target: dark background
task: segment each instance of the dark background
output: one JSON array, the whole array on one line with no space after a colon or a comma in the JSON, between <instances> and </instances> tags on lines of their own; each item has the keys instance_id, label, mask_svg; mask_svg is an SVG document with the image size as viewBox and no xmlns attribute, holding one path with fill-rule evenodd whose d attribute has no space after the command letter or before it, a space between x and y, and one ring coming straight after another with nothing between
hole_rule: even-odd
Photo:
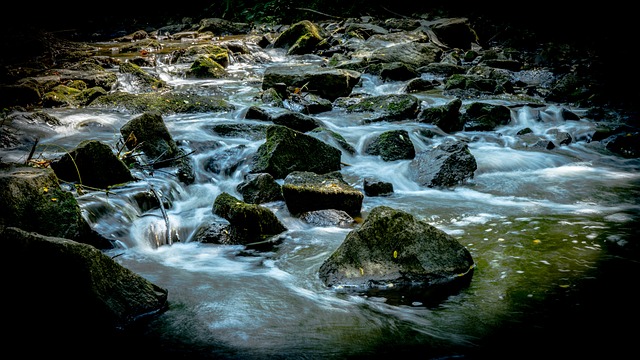
<instances>
[{"instance_id":1,"label":"dark background","mask_svg":"<svg viewBox=\"0 0 640 360\"><path fill-rule=\"evenodd\" d=\"M583 2L572 4L557 0L497 2L499 1L392 0L386 3L360 0L349 1L341 0L191 0L186 2L130 1L117 0L98 3L76 0L35 3L18 0L0 11L0 65L7 63L7 57L18 58L38 52L38 42L31 41L43 30L71 40L85 41L108 40L140 30L151 31L160 27L184 22L183 18L191 18L190 23L197 23L200 19L215 17L237 22L277 24L287 25L302 20L322 21L335 20L318 12L343 18L369 15L379 19L407 17L432 19L446 17L466 17L478 35L482 48L488 48L494 45L522 49L535 49L551 43L566 43L573 47L583 49L582 60L594 61L591 70L606 88L604 92L611 98L635 110L640 103L640 96L636 85L640 80L640 74L634 62L638 39L638 17L630 4L616 0L599 3Z\"/></svg>"}]
</instances>

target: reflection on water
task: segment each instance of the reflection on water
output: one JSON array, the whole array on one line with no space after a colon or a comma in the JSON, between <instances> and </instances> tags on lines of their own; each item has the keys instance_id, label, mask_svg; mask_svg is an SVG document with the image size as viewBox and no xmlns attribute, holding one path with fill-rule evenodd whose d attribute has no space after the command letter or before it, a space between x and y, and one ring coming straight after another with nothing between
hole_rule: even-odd
<instances>
[{"instance_id":1,"label":"reflection on water","mask_svg":"<svg viewBox=\"0 0 640 360\"><path fill-rule=\"evenodd\" d=\"M109 252L121 264L168 290L171 308L140 333L139 346L149 346L149 354L171 354L188 358L349 358L399 355L412 358L470 358L474 356L508 357L509 346L517 347L516 356L547 353L561 345L556 354L586 354L602 340L626 339L625 334L608 335L601 330L622 323L621 315L638 321L636 306L629 300L637 247L632 241L637 237L639 173L640 161L611 156L584 140L595 119L565 122L558 107L513 107L512 123L490 133L459 133L454 136L468 141L479 167L472 181L451 190L422 188L408 178L408 161L383 162L380 158L363 154L362 148L372 134L393 129L407 129L418 152L435 145L443 139L422 137L421 130L432 129L432 125L406 122L361 124L358 114L348 114L338 109L316 115L357 149L357 155L343 154L343 177L360 190L366 177L374 177L394 184L394 194L382 197L364 197L363 217L375 206L384 205L402 209L451 234L470 250L477 264L472 281L460 291L431 304L420 294L361 296L327 290L316 274L322 262L341 244L350 229L311 226L291 217L282 202L266 203L289 229L272 247L259 250L190 242L196 228L213 220L212 207L215 196L225 191L241 198L235 188L249 168L242 160L254 152L263 140L223 137L205 129L213 123L242 121L242 110L253 104L258 85L250 85L264 68L251 68L243 81L241 64L233 64L238 80L217 82L176 79L161 71L164 80L179 88L212 89L226 93L239 109L232 113L168 115L163 118L176 141L193 151L197 182L186 187L164 171L137 174L139 181L114 189L112 193L90 192L78 198L86 215L98 232L117 240L121 247ZM42 142L53 154L89 138L116 145L120 127L134 116L122 113L81 109L50 110L63 124L56 136ZM518 148L515 133L525 127L542 136L552 127L571 133L576 142L551 150ZM401 91L403 83L386 83L367 75L357 92L375 95ZM133 195L154 190L164 203L173 245L166 246L167 223L160 209L149 210ZM450 98L420 95L426 104L445 104ZM274 52L272 61L283 62L288 59Z\"/></svg>"}]
</instances>

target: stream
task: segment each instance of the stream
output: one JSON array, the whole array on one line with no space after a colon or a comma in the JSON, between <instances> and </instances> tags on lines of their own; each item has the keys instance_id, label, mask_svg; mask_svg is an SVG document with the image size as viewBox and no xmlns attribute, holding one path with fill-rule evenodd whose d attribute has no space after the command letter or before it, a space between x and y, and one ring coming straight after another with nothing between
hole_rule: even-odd
<instances>
[{"instance_id":1,"label":"stream","mask_svg":"<svg viewBox=\"0 0 640 360\"><path fill-rule=\"evenodd\" d=\"M264 141L221 136L208 129L212 123L263 122L243 119L248 106L258 105L262 73L268 65L319 61L313 57L285 56L282 49L266 49L269 61L259 65L232 61L227 79L194 80L172 76L171 66L158 57L158 65L151 69L175 89L223 96L238 109L234 112L162 115L171 134L181 147L192 151L197 181L186 186L168 171L134 172L141 179L109 192L91 191L77 196L86 217L97 231L118 242L119 248L106 252L119 263L167 290L170 309L141 328L132 341L174 358L233 359L334 359L402 356L406 358L435 359L526 357L530 355L588 355L600 349L612 356L632 348L634 337L629 329L639 319L632 277L638 263L636 226L640 215L640 159L627 159L605 152L600 144L587 141L598 119L585 118L586 109L569 108L582 119L574 122L562 118L562 106L554 103L538 109L495 98L488 101L512 106L512 122L492 132L460 132L443 137L427 137L423 134L434 126L414 121L362 123L362 114L348 113L339 108L313 116L342 136L358 150L355 155L342 152L343 174L346 181L361 191L364 179L371 177L393 184L392 195L363 198L362 218L374 207L384 205L406 211L455 237L470 251L477 265L469 286L445 298L432 301L416 297L370 296L336 293L317 278L320 265L340 245L351 228L313 226L289 215L283 201L261 204L271 209L288 229L274 247L264 250L247 249L243 246L207 244L191 241L199 227L216 219L211 209L216 196L225 191L242 199L236 188L250 169L247 160ZM478 165L473 179L452 189L423 188L408 177L409 160L386 161L364 153L365 144L376 134L393 129L407 129L417 153L449 138L466 139ZM84 139L97 139L115 147L121 126L136 116L116 110L76 109L46 109L63 123L53 136L40 142L53 156L63 148L71 149ZM543 137L552 127L571 134L574 142L551 149L517 147L516 133L527 126ZM166 212L174 241L165 245L166 222L160 209L142 212L132 195L153 189L167 201ZM387 81L365 74L354 92L373 95L401 93L405 82ZM435 91L414 94L426 105L442 105L454 99ZM125 77L120 76L120 88L135 92Z\"/></svg>"}]
</instances>

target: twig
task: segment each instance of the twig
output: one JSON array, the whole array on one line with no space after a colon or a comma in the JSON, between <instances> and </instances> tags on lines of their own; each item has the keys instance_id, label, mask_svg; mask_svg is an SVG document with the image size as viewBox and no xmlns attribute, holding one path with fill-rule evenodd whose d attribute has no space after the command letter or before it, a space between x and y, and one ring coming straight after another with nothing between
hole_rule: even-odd
<instances>
[{"instance_id":1,"label":"twig","mask_svg":"<svg viewBox=\"0 0 640 360\"><path fill-rule=\"evenodd\" d=\"M164 204L160 196L156 191L153 186L154 185L149 184L150 188L151 191L158 201L163 218L165 222L166 230L165 234L166 240L166 244L170 245L172 244L171 235L171 231L170 222L168 216L164 207Z\"/></svg>"},{"instance_id":2,"label":"twig","mask_svg":"<svg viewBox=\"0 0 640 360\"><path fill-rule=\"evenodd\" d=\"M180 156L168 159L164 159L159 161L155 161L148 164L155 168L156 167L160 167L165 164L168 164L180 159L188 156L196 152L192 150L192 152L181 155ZM160 156L164 155L164 153L161 155Z\"/></svg>"},{"instance_id":3,"label":"twig","mask_svg":"<svg viewBox=\"0 0 640 360\"><path fill-rule=\"evenodd\" d=\"M339 19L344 19L341 17L332 15L320 12L319 11L307 8L296 8L296 10L298 10L310 12L325 16L330 18Z\"/></svg>"},{"instance_id":4,"label":"twig","mask_svg":"<svg viewBox=\"0 0 640 360\"><path fill-rule=\"evenodd\" d=\"M407 18L407 16L394 12L388 9L383 6L381 6L382 9L394 15L398 16L402 18Z\"/></svg>"},{"instance_id":5,"label":"twig","mask_svg":"<svg viewBox=\"0 0 640 360\"><path fill-rule=\"evenodd\" d=\"M27 159L26 160L25 164L28 164L29 162L32 158L34 154L36 148L39 141L39 140L40 139L36 138L34 143L29 154Z\"/></svg>"}]
</instances>

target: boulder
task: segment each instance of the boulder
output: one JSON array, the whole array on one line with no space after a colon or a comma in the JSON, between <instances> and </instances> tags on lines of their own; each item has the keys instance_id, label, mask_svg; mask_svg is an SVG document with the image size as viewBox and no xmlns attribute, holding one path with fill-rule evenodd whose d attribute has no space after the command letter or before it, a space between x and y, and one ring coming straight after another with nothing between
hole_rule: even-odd
<instances>
[{"instance_id":1,"label":"boulder","mask_svg":"<svg viewBox=\"0 0 640 360\"><path fill-rule=\"evenodd\" d=\"M511 111L507 106L479 102L475 102L465 107L463 114L461 116L466 131L492 131L496 129L496 127L509 124L511 121Z\"/></svg>"},{"instance_id":2,"label":"boulder","mask_svg":"<svg viewBox=\"0 0 640 360\"><path fill-rule=\"evenodd\" d=\"M438 62L442 54L442 49L430 43L406 41L402 41L393 43L387 46L381 46L374 49L371 53L369 59L370 63L394 63L396 62L403 63L415 69L425 66L431 63ZM367 41L370 42L374 36ZM357 55L362 57L362 54Z\"/></svg>"},{"instance_id":3,"label":"boulder","mask_svg":"<svg viewBox=\"0 0 640 360\"><path fill-rule=\"evenodd\" d=\"M311 116L303 114L298 112L292 111L287 111L280 114L274 116L270 119L274 124L279 125L285 126L292 129L305 133L324 125L321 121Z\"/></svg>"},{"instance_id":4,"label":"boulder","mask_svg":"<svg viewBox=\"0 0 640 360\"><path fill-rule=\"evenodd\" d=\"M243 182L237 185L236 189L242 195L245 202L252 204L258 204L276 201L280 201L284 200L282 193L281 187L271 175L267 173L262 173L258 174L247 174Z\"/></svg>"},{"instance_id":5,"label":"boulder","mask_svg":"<svg viewBox=\"0 0 640 360\"><path fill-rule=\"evenodd\" d=\"M449 285L464 278L469 281L476 265L469 251L452 236L422 220L418 219L409 213L386 206L378 206L372 209L360 227L349 232L343 242L322 264L319 269L319 276L324 284L335 289L342 289L366 292L373 289L382 290L396 290L415 287L424 288Z\"/></svg>"},{"instance_id":6,"label":"boulder","mask_svg":"<svg viewBox=\"0 0 640 360\"><path fill-rule=\"evenodd\" d=\"M419 75L415 69L411 66L407 64L399 62L393 62L391 63L386 63L382 65L380 73L381 78L385 80L396 81L404 81L415 78L419 77Z\"/></svg>"},{"instance_id":7,"label":"boulder","mask_svg":"<svg viewBox=\"0 0 640 360\"><path fill-rule=\"evenodd\" d=\"M263 75L262 89L265 90L276 86L281 83L285 84L289 87L300 88L304 88L308 91L328 100L333 101L337 98L351 94L353 88L360 81L361 73L352 70L327 68L316 65L274 65L266 68Z\"/></svg>"},{"instance_id":8,"label":"boulder","mask_svg":"<svg viewBox=\"0 0 640 360\"><path fill-rule=\"evenodd\" d=\"M478 36L471 26L468 18L462 17L456 17L452 18L441 18L430 21L422 21L422 25L431 29L436 36L440 43L443 43L451 48L459 48L465 50L470 50L473 44L477 44L479 41Z\"/></svg>"},{"instance_id":9,"label":"boulder","mask_svg":"<svg viewBox=\"0 0 640 360\"><path fill-rule=\"evenodd\" d=\"M418 152L415 157L409 164L409 176L418 183L423 186L438 188L455 186L473 178L477 165L475 158L469 149L466 142L450 140L436 146L436 147Z\"/></svg>"},{"instance_id":10,"label":"boulder","mask_svg":"<svg viewBox=\"0 0 640 360\"><path fill-rule=\"evenodd\" d=\"M95 247L59 237L47 236L12 227L0 228L0 236L8 261L2 261L3 274L8 274L3 284L4 294L3 302L9 310L3 318L3 324L10 330L4 336L5 341L18 341L23 344L35 341L31 346L44 346L41 352L51 354L60 349L66 349L65 356L80 349L86 350L89 343L95 346L114 346L109 342L117 335L166 310L168 291L129 270Z\"/></svg>"},{"instance_id":11,"label":"boulder","mask_svg":"<svg viewBox=\"0 0 640 360\"><path fill-rule=\"evenodd\" d=\"M463 130L464 128L464 123L460 115L460 109L462 105L462 101L458 98L457 98L446 104L438 106L428 107L421 110L417 117L418 122L429 123L438 126L443 131L447 133L451 133Z\"/></svg>"},{"instance_id":12,"label":"boulder","mask_svg":"<svg viewBox=\"0 0 640 360\"><path fill-rule=\"evenodd\" d=\"M208 56L204 55L199 55L193 62L189 68L185 72L185 77L192 79L216 79L221 78L227 75L227 73L224 66L220 64L213 59Z\"/></svg>"},{"instance_id":13,"label":"boulder","mask_svg":"<svg viewBox=\"0 0 640 360\"><path fill-rule=\"evenodd\" d=\"M251 173L269 173L276 179L283 179L290 173L294 171L308 171L323 174L341 169L341 151L334 147L316 138L280 125L272 125L267 129L266 142L260 145L253 158Z\"/></svg>"},{"instance_id":14,"label":"boulder","mask_svg":"<svg viewBox=\"0 0 640 360\"><path fill-rule=\"evenodd\" d=\"M420 101L416 96L409 94L389 94L359 98L350 98L337 102L336 106L344 107L348 112L365 113L363 124L382 121L398 121L410 119L415 119L419 109Z\"/></svg>"},{"instance_id":15,"label":"boulder","mask_svg":"<svg viewBox=\"0 0 640 360\"><path fill-rule=\"evenodd\" d=\"M94 231L84 217L73 193L63 190L59 185L59 180L51 168L38 168L24 165L0 163L0 209L2 209L0 216L0 226L15 227L49 236L64 238L91 245L101 249L114 249L114 243Z\"/></svg>"},{"instance_id":16,"label":"boulder","mask_svg":"<svg viewBox=\"0 0 640 360\"><path fill-rule=\"evenodd\" d=\"M119 67L119 72L129 78L131 84L137 90L134 92L151 92L169 88L168 87L167 83L157 75L148 73L139 66L131 62L122 62Z\"/></svg>"},{"instance_id":17,"label":"boulder","mask_svg":"<svg viewBox=\"0 0 640 360\"><path fill-rule=\"evenodd\" d=\"M106 189L112 186L128 182L135 180L125 163L119 159L108 145L96 140L85 140L79 144L76 148L65 154L59 159L51 162L51 167L54 171L59 179L68 182L74 182L81 186L85 186L100 189Z\"/></svg>"},{"instance_id":18,"label":"boulder","mask_svg":"<svg viewBox=\"0 0 640 360\"><path fill-rule=\"evenodd\" d=\"M178 147L168 130L161 115L156 112L147 112L136 117L125 124L121 127L120 132L127 148L132 151L139 150L145 155L146 159L142 165L145 166L150 166L155 169L172 166L178 167L177 175L182 182L189 184L195 180L195 174L190 160L186 155L184 151Z\"/></svg>"},{"instance_id":19,"label":"boulder","mask_svg":"<svg viewBox=\"0 0 640 360\"><path fill-rule=\"evenodd\" d=\"M357 152L354 146L349 143L342 135L332 130L322 127L318 127L307 133L307 134L312 136L330 145L342 150L348 154L355 155Z\"/></svg>"},{"instance_id":20,"label":"boulder","mask_svg":"<svg viewBox=\"0 0 640 360\"><path fill-rule=\"evenodd\" d=\"M484 94L498 94L501 89L498 85L497 81L493 79L488 79L482 76L473 74L452 74L446 81L444 85L444 90L454 94L454 90L460 90L455 93L463 93L473 95Z\"/></svg>"},{"instance_id":21,"label":"boulder","mask_svg":"<svg viewBox=\"0 0 640 360\"><path fill-rule=\"evenodd\" d=\"M167 92L155 92L135 94L122 91L115 91L99 97L87 105L87 108L101 108L116 109L125 112L136 114L147 112L157 112L161 114L192 113L219 112L232 111L236 108L226 100L220 97L203 95L199 94Z\"/></svg>"},{"instance_id":22,"label":"boulder","mask_svg":"<svg viewBox=\"0 0 640 360\"><path fill-rule=\"evenodd\" d=\"M284 180L282 191L286 205L291 214L298 215L302 213L316 210L329 209L341 210L352 216L356 216L360 215L363 200L364 196L362 192L356 189L344 180L341 173L337 171L324 174L317 174L312 172L296 171L290 173Z\"/></svg>"},{"instance_id":23,"label":"boulder","mask_svg":"<svg viewBox=\"0 0 640 360\"><path fill-rule=\"evenodd\" d=\"M365 149L365 154L380 156L385 161L390 161L412 159L415 157L415 150L414 145L409 136L408 132L403 129L398 130L388 130L374 137L372 141L368 143Z\"/></svg>"},{"instance_id":24,"label":"boulder","mask_svg":"<svg viewBox=\"0 0 640 360\"><path fill-rule=\"evenodd\" d=\"M269 209L263 206L255 204L248 204L225 192L216 197L212 208L213 213L229 221L229 243L246 245L266 240L270 237L281 233L287 230L274 213Z\"/></svg>"},{"instance_id":25,"label":"boulder","mask_svg":"<svg viewBox=\"0 0 640 360\"><path fill-rule=\"evenodd\" d=\"M363 182L363 186L364 192L366 196L379 196L388 195L393 193L393 184L389 182L380 181L375 179L369 178L365 178Z\"/></svg>"},{"instance_id":26,"label":"boulder","mask_svg":"<svg viewBox=\"0 0 640 360\"><path fill-rule=\"evenodd\" d=\"M308 20L303 20L296 23L284 31L274 40L273 45L276 48L288 48L287 53L289 55L298 55L311 53L321 49L325 49L329 47L328 43L323 41L326 35L324 30Z\"/></svg>"}]
</instances>

